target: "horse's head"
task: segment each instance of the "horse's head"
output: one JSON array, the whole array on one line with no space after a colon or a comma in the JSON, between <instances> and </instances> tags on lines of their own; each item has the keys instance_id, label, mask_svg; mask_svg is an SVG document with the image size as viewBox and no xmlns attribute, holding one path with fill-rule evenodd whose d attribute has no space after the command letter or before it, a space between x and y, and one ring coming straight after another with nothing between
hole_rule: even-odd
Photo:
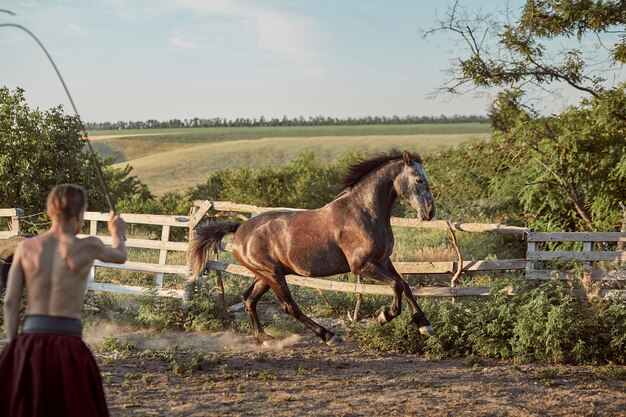
<instances>
[{"instance_id":1,"label":"horse's head","mask_svg":"<svg viewBox=\"0 0 626 417\"><path fill-rule=\"evenodd\" d=\"M403 152L403 162L402 170L397 176L394 181L394 187L397 194L412 207L416 210L419 220L425 221L432 220L435 216L436 209L434 200L430 190L428 179L424 171L420 160L413 160L408 152Z\"/></svg>"}]
</instances>

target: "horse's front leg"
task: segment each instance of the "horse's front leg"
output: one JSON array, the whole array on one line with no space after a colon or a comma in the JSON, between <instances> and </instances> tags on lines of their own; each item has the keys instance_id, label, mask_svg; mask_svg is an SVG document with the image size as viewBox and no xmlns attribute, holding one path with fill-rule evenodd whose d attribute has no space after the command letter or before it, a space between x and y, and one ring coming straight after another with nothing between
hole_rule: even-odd
<instances>
[{"instance_id":1,"label":"horse's front leg","mask_svg":"<svg viewBox=\"0 0 626 417\"><path fill-rule=\"evenodd\" d=\"M384 266L399 278L403 283L403 294L406 299L412 314L412 320L419 329L422 334L429 336L435 334L435 332L416 300L416 299L409 286L401 277L393 265L393 264L389 258Z\"/></svg>"},{"instance_id":2,"label":"horse's front leg","mask_svg":"<svg viewBox=\"0 0 626 417\"><path fill-rule=\"evenodd\" d=\"M420 333L427 335L433 335L434 331L432 327L417 303L408 285L400 276L392 265L390 260L384 267L372 261L367 261L357 267L352 269L353 273L387 284L392 288L394 294L391 305L384 308L378 316L378 324L384 325L401 314L401 305L402 297L405 296L411 310L413 322L418 326Z\"/></svg>"}]
</instances>

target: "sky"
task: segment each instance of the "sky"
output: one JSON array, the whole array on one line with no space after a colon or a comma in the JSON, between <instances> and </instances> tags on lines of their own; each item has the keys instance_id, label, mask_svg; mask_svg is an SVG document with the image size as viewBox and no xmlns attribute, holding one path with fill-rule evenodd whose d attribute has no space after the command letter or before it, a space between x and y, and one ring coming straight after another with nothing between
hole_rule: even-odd
<instances>
[{"instance_id":1,"label":"sky","mask_svg":"<svg viewBox=\"0 0 626 417\"><path fill-rule=\"evenodd\" d=\"M454 1L393 0L79 0L0 0L0 9L11 10L15 16L0 12L0 22L24 25L41 40L57 64L83 120L89 122L128 120L207 118L328 116L340 117L425 115L486 115L491 98L490 94L428 97L445 81L444 71L460 52L451 35L440 35L424 39L420 31L431 29ZM63 88L47 58L31 37L16 28L1 27L0 32L0 83L12 90L18 86L24 88L27 102L32 107L48 108L61 104L70 115L72 110ZM466 5L487 11L501 7L502 2L495 0L464 1ZM509 8L519 10L524 2L520 0L509 0Z\"/></svg>"}]
</instances>

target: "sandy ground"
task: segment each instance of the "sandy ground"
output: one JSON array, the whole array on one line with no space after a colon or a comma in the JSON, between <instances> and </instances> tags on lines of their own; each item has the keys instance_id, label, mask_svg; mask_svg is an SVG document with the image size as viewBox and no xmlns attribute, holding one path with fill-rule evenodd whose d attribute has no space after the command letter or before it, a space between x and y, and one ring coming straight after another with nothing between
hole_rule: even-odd
<instances>
[{"instance_id":1,"label":"sandy ground","mask_svg":"<svg viewBox=\"0 0 626 417\"><path fill-rule=\"evenodd\" d=\"M435 360L404 354L391 354L361 349L345 330L334 328L344 335L345 342L337 347L329 348L311 333L288 336L269 347L256 347L250 335L225 333L175 333L118 335L115 339L133 343L134 349L97 349L96 357L101 367L107 399L112 416L340 416L458 416L626 416L626 394L625 367L518 365L508 362L460 359Z\"/></svg>"}]
</instances>

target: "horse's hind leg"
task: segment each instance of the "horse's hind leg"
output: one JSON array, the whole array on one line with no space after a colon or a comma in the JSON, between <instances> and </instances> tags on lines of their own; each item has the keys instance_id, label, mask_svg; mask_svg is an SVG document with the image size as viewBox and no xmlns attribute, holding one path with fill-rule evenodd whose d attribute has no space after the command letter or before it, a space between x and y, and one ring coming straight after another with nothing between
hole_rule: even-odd
<instances>
[{"instance_id":1,"label":"horse's hind leg","mask_svg":"<svg viewBox=\"0 0 626 417\"><path fill-rule=\"evenodd\" d=\"M312 330L329 346L335 346L343 341L339 336L329 331L312 320L302 312L295 302L285 280L284 276L277 276L275 280L270 281L270 286L282 303L285 312L289 314Z\"/></svg>"},{"instance_id":2,"label":"horse's hind leg","mask_svg":"<svg viewBox=\"0 0 626 417\"><path fill-rule=\"evenodd\" d=\"M261 280L257 280L243 293L243 300L246 312L249 318L253 332L253 336L257 344L262 344L267 341L273 339L272 337L264 332L257 313L256 307L259 300L269 289L269 285Z\"/></svg>"}]
</instances>

